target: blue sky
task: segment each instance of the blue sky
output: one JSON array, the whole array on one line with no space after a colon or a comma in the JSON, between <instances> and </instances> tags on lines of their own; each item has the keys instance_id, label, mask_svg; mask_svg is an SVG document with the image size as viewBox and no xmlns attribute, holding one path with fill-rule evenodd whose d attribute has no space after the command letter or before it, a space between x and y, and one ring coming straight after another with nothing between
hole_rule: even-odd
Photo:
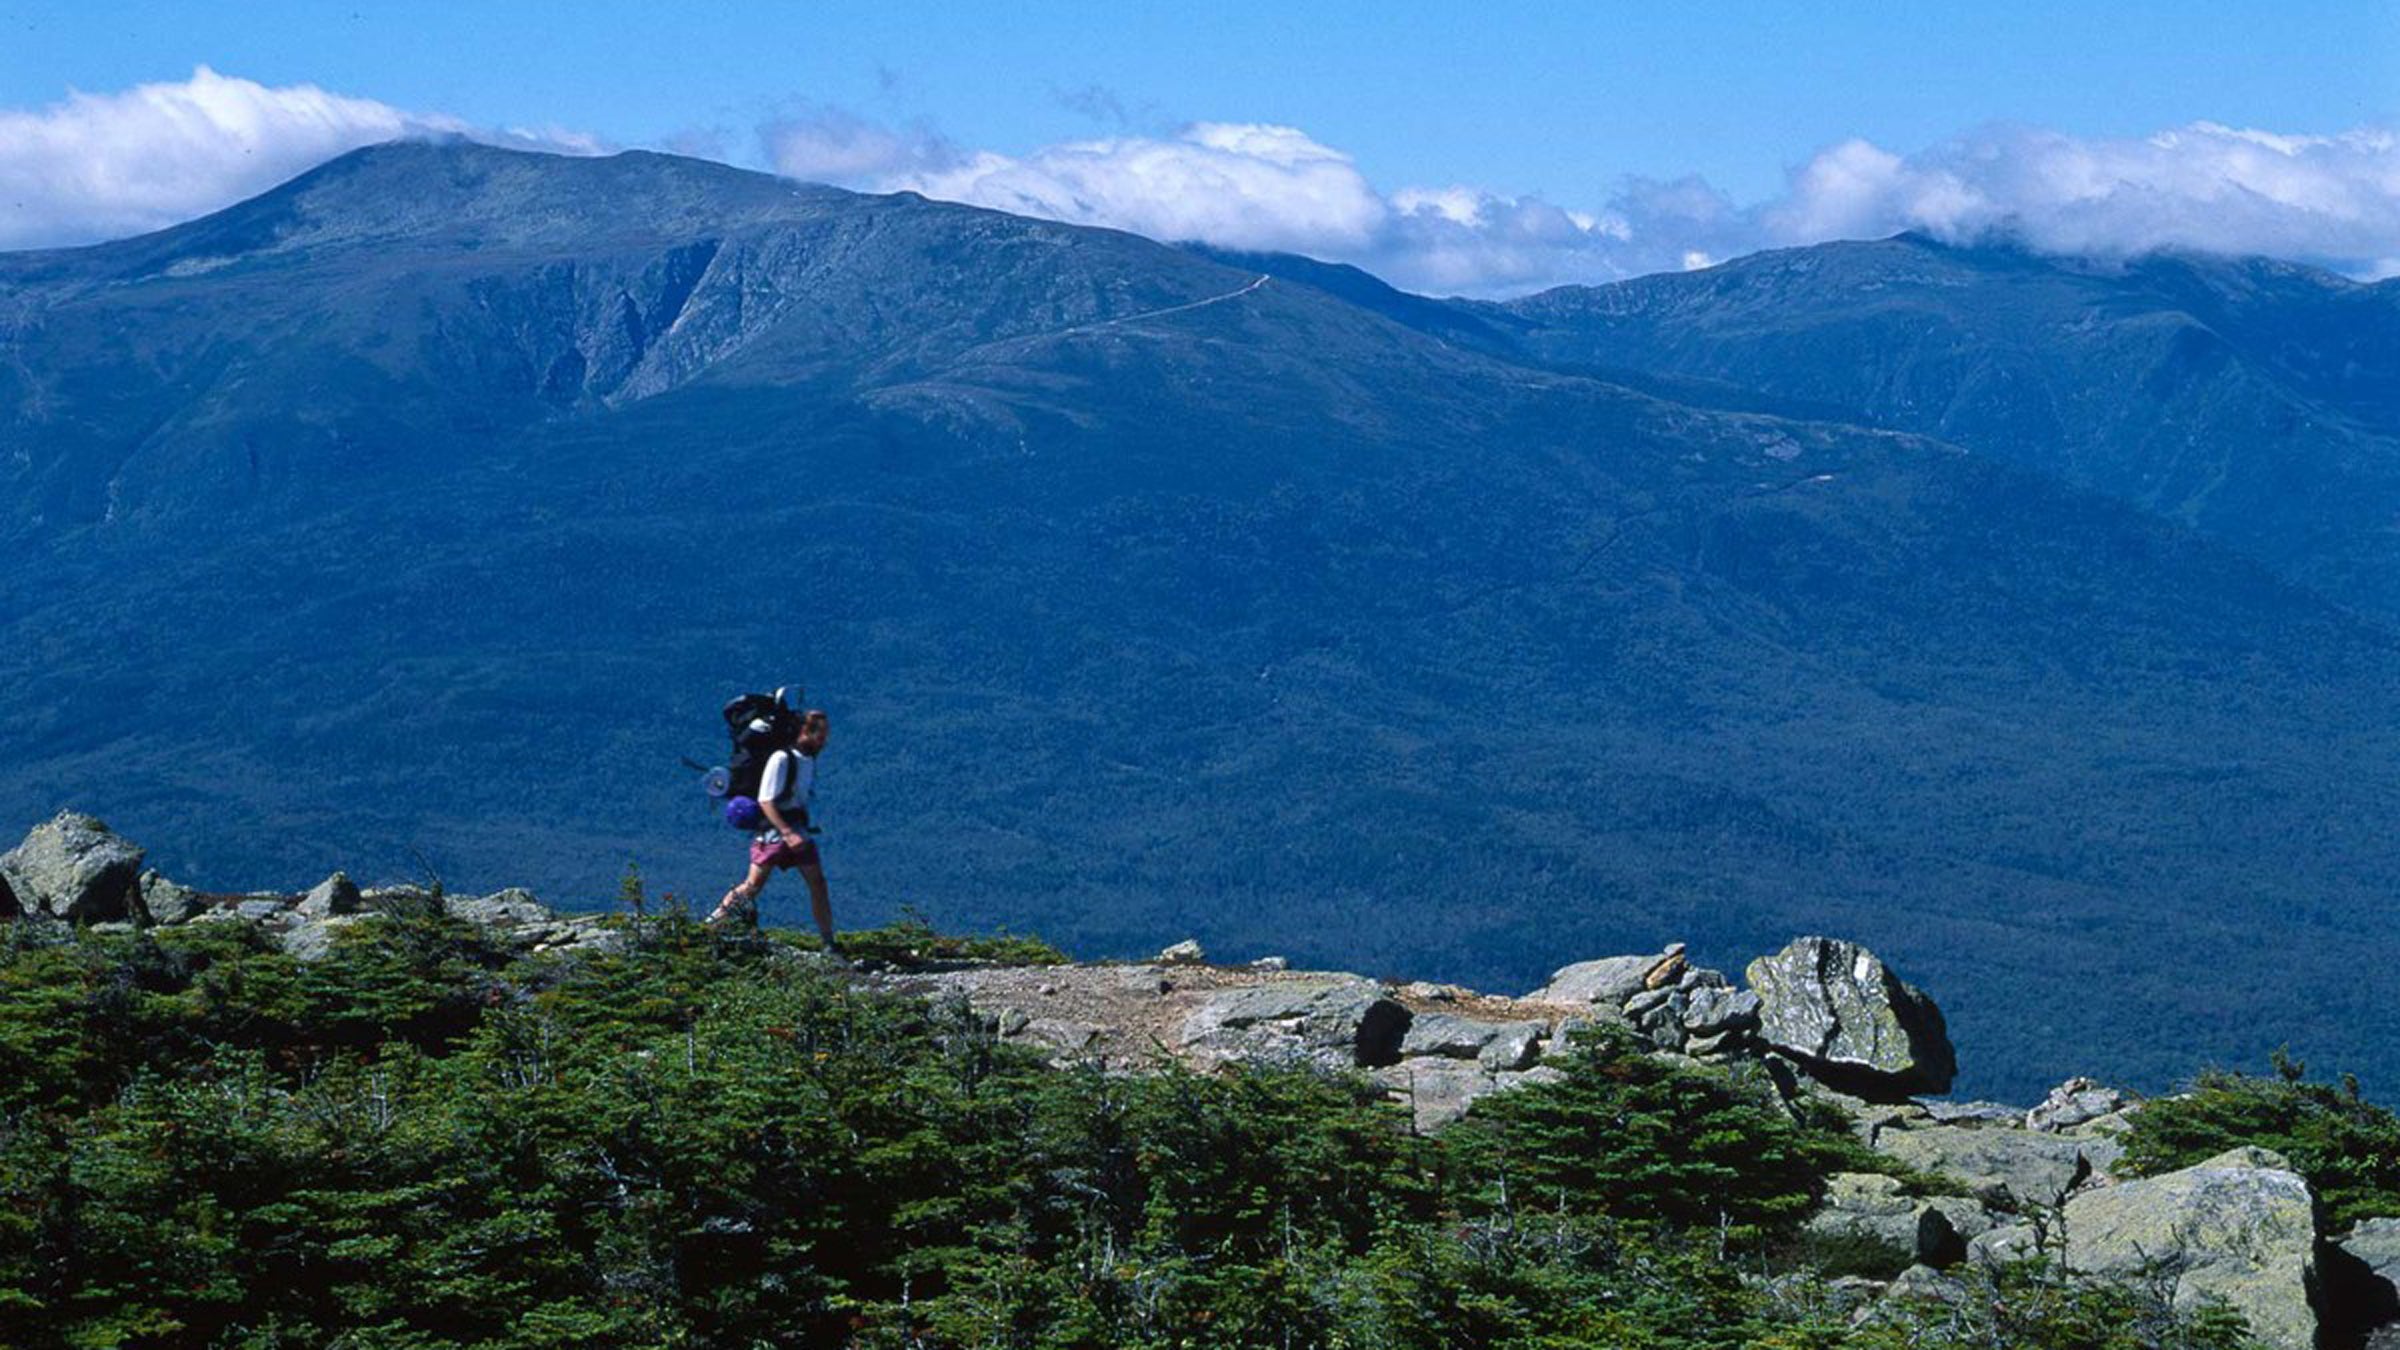
<instances>
[{"instance_id":1,"label":"blue sky","mask_svg":"<svg viewBox=\"0 0 2400 1350\"><path fill-rule=\"evenodd\" d=\"M2268 144L2375 198L2397 195L2387 146L2354 136L2400 128L2400 0L2265 5L1832 3L1660 4L948 4L298 4L15 4L0 0L0 108L47 135L63 101L190 82L197 67L274 92L309 87L426 123L591 147L668 146L864 187L914 186L991 204L1169 232L1182 227L1366 262L1428 287L1491 290L1703 260L1820 231L1915 225L1980 230L2023 215L2027 173L2061 181L2102 168L2136 184L2095 224L2085 192L2056 246L2252 245L2379 275L2400 248L2374 249L2377 220L2314 233L2267 221L2224 241L2128 223L2127 200L2200 191L2182 165ZM1262 197L1249 212L1220 211L1221 202L1127 203L1128 174L1183 154L1163 191L1224 192L1227 163L1262 145L1288 171L1297 141L1188 134L1195 125L1287 129L1345 164L1374 199L1371 221L1315 201L1293 225ZM10 162L0 147L0 244L73 242L174 212L169 193L138 212L77 214L65 170ZM1653 186L1695 179L1717 202L1660 225ZM2314 182L2268 189L2339 225L2357 206ZM1880 205L1811 203L1799 180L1824 168ZM2185 133L2168 166L2141 145L2198 125L2261 135L2242 142ZM1330 178L1289 172L1232 189L1323 195ZM1049 154L1093 139L1169 148L1150 158ZM1468 257L1460 229L1509 245ZM251 111L226 115L238 135L260 135ZM981 155L1005 161L1001 172L965 171ZM1982 201L1957 208L1959 182Z\"/></svg>"}]
</instances>

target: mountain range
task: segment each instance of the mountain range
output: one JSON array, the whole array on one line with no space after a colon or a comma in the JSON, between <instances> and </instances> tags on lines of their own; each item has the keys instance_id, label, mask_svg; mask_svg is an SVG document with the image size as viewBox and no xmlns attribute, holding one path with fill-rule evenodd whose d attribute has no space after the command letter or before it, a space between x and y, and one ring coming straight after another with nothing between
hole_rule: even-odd
<instances>
[{"instance_id":1,"label":"mountain range","mask_svg":"<svg viewBox=\"0 0 2400 1350\"><path fill-rule=\"evenodd\" d=\"M685 761L721 758L716 706L741 689L798 680L835 715L820 782L828 863L845 923L917 907L946 926L1033 930L1083 955L1142 954L1188 933L1214 951L1526 989L1571 959L1686 940L1705 962L1827 929L1856 936L1940 989L1974 1091L2023 1096L2095 1064L2142 1088L2281 1046L2388 1086L2400 1059L2379 1026L2394 997L2400 666L2398 290L2269 262L2165 257L2109 265L1906 237L1766 254L1707 270L1489 304L1408 296L1347 267L1189 247L925 200L817 188L669 155L566 159L447 142L359 150L214 217L97 247L0 257L0 832L77 806L150 843L158 866L201 885L369 866L464 887L530 880L555 903L602 905L625 867L705 908L741 864Z\"/></svg>"}]
</instances>

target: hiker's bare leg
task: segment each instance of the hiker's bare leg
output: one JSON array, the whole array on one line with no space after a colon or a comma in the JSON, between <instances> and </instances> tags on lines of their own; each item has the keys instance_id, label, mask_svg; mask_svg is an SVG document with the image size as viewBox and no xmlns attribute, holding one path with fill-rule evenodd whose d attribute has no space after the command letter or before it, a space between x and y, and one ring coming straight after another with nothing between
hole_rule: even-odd
<instances>
[{"instance_id":1,"label":"hiker's bare leg","mask_svg":"<svg viewBox=\"0 0 2400 1350\"><path fill-rule=\"evenodd\" d=\"M755 902L769 875L769 868L753 863L744 880L728 891L707 920L712 925L725 921Z\"/></svg>"},{"instance_id":2,"label":"hiker's bare leg","mask_svg":"<svg viewBox=\"0 0 2400 1350\"><path fill-rule=\"evenodd\" d=\"M831 911L828 886L820 864L808 863L798 867L810 892L813 918L828 951L837 946Z\"/></svg>"}]
</instances>

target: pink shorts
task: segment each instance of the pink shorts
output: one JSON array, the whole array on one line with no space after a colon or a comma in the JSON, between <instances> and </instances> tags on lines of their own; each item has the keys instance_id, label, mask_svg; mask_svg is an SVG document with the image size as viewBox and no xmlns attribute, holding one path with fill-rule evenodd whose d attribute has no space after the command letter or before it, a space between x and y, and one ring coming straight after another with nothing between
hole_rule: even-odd
<instances>
[{"instance_id":1,"label":"pink shorts","mask_svg":"<svg viewBox=\"0 0 2400 1350\"><path fill-rule=\"evenodd\" d=\"M813 840L803 834L797 844L788 843L778 837L772 836L752 841L749 854L752 865L777 870L817 865L819 854Z\"/></svg>"}]
</instances>

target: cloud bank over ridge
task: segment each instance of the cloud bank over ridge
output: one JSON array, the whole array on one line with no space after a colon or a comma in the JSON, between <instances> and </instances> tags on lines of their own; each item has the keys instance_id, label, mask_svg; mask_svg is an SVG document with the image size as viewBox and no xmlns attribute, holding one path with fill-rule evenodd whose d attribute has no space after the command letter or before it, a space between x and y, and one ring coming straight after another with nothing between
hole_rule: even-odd
<instances>
[{"instance_id":1,"label":"cloud bank over ridge","mask_svg":"<svg viewBox=\"0 0 2400 1350\"><path fill-rule=\"evenodd\" d=\"M1290 126L1200 122L1171 135L1115 137L1051 145L1020 156L964 150L921 131L904 135L854 120L792 119L761 128L764 156L781 173L877 190L912 189L945 200L1232 247L1287 250L1360 265L1409 290L1495 295L1702 265L1765 248L1920 231L1954 242L2004 240L2055 253L2120 257L2165 248L2282 256L2372 277L2400 273L2400 136L2374 128L2324 136L2286 135L2201 122L2140 138L2086 139L2028 127L1990 126L1908 156L1856 139L1825 148L1789 173L1783 192L1766 201L1740 204L1702 180L1623 179L1582 208L1465 185L1377 190L1349 157Z\"/></svg>"},{"instance_id":2,"label":"cloud bank over ridge","mask_svg":"<svg viewBox=\"0 0 2400 1350\"><path fill-rule=\"evenodd\" d=\"M452 117L408 112L374 100L342 96L309 84L269 87L200 66L187 81L144 84L116 94L79 93L36 111L0 109L0 250L67 245L137 234L194 218L266 190L338 154L362 146L412 136L462 135L530 148L589 153L603 148L598 142L568 133L479 129Z\"/></svg>"},{"instance_id":3,"label":"cloud bank over ridge","mask_svg":"<svg viewBox=\"0 0 2400 1350\"><path fill-rule=\"evenodd\" d=\"M946 200L1235 248L1286 250L1359 265L1409 290L1491 296L1697 266L1765 248L1920 230L1957 243L2000 238L2049 252L2109 256L2172 248L2287 257L2374 278L2400 274L2400 133L2370 128L2329 135L2293 135L2200 122L2139 138L2091 139L2030 127L1990 126L1909 154L1854 139L1822 149L1789 171L1783 189L1765 201L1739 202L1701 179L1624 179L1566 204L1467 184L1378 187L1349 155L1291 126L1201 121L1172 132L1068 141L1013 155L959 145L928 126L889 126L837 108L814 108L760 127L756 160L782 174L873 191L913 190ZM0 110L0 249L85 243L155 229L228 205L354 147L406 136L455 135L533 148L593 154L610 147L590 136L558 130L495 129L303 85L271 87L199 67L189 80L71 97L38 110ZM724 142L685 139L668 147L719 153Z\"/></svg>"}]
</instances>

